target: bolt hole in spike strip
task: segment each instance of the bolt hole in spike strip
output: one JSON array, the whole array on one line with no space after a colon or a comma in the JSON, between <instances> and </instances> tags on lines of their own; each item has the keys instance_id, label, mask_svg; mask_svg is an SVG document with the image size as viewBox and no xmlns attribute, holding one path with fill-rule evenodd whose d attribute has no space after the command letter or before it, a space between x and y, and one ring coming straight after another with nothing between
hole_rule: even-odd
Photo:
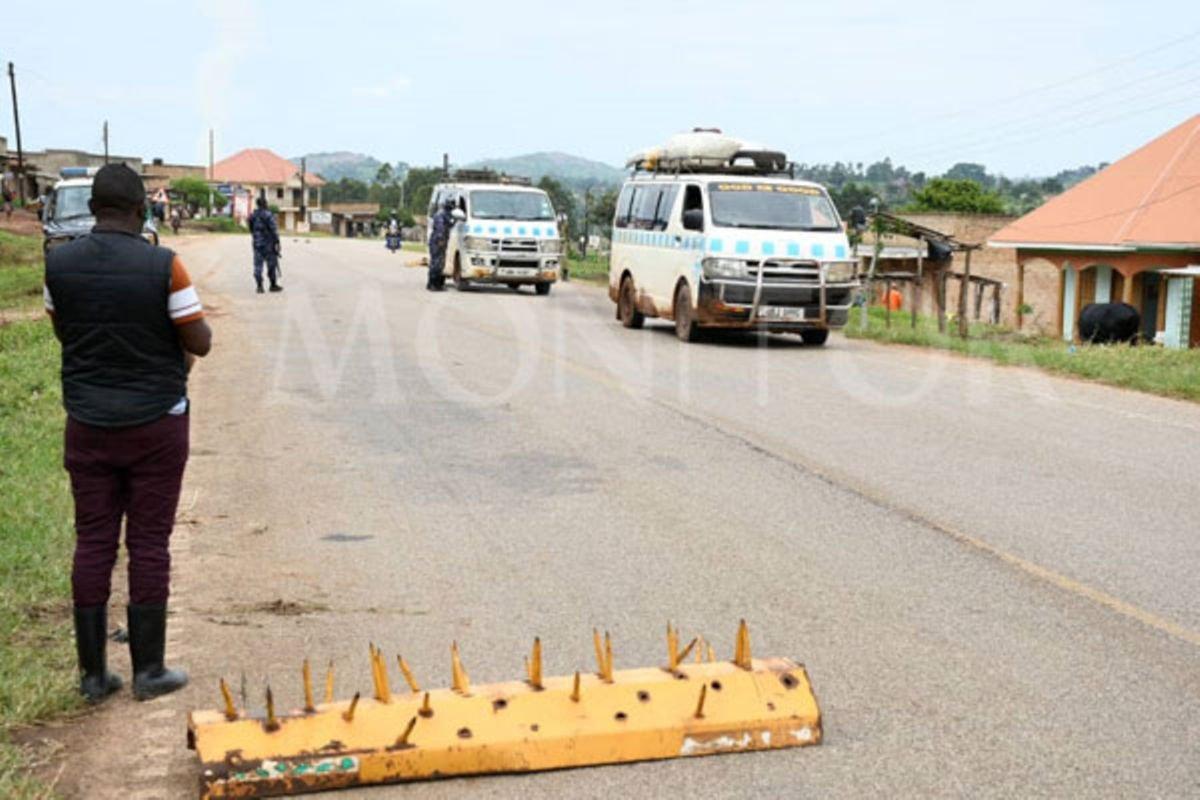
<instances>
[{"instance_id":1,"label":"bolt hole in spike strip","mask_svg":"<svg viewBox=\"0 0 1200 800\"><path fill-rule=\"evenodd\" d=\"M822 741L821 714L804 666L785 658L751 658L748 628L741 623L732 661L685 661L672 625L674 671L657 666L614 670L611 635L592 634L597 658L597 673L576 671L560 677L537 675L541 654L538 639L524 679L471 687L455 645L451 647L454 687L422 691L406 676L411 693L356 695L348 702L334 702L332 663L326 681L326 701L309 710L276 715L273 696L268 690L266 718L239 713L223 680L219 710L191 712L187 739L201 760L201 798L282 796L318 790L454 776L529 771L804 746ZM369 648L377 689L387 680L383 652L373 645ZM696 651L712 649L706 640L696 639Z\"/></svg>"}]
</instances>

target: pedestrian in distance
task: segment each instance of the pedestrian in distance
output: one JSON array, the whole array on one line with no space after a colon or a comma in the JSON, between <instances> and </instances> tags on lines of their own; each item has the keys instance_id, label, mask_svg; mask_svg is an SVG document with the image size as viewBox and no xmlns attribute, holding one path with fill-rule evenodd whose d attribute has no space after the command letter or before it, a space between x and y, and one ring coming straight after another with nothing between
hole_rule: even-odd
<instances>
[{"instance_id":1,"label":"pedestrian in distance","mask_svg":"<svg viewBox=\"0 0 1200 800\"><path fill-rule=\"evenodd\" d=\"M3 209L7 219L11 219L13 211L13 193L6 185L2 191Z\"/></svg>"},{"instance_id":2,"label":"pedestrian in distance","mask_svg":"<svg viewBox=\"0 0 1200 800\"><path fill-rule=\"evenodd\" d=\"M435 291L444 291L445 280L444 273L446 251L450 234L456 221L452 213L456 206L454 198L447 198L443 203L441 208L434 216L432 221L429 245L429 266L426 290Z\"/></svg>"},{"instance_id":3,"label":"pedestrian in distance","mask_svg":"<svg viewBox=\"0 0 1200 800\"><path fill-rule=\"evenodd\" d=\"M260 196L256 202L256 209L250 216L248 222L252 237L254 278L256 283L256 291L260 294L264 292L263 277L263 266L265 261L269 283L269 291L278 293L284 289L278 282L280 247L280 242L276 220L269 208L265 197Z\"/></svg>"},{"instance_id":4,"label":"pedestrian in distance","mask_svg":"<svg viewBox=\"0 0 1200 800\"><path fill-rule=\"evenodd\" d=\"M212 337L199 297L181 260L170 249L151 245L142 236L146 199L141 177L124 163L101 167L94 179L90 208L97 222L89 235L50 250L46 255L44 300L61 346L61 382L66 418L64 464L69 476L74 502L76 539L71 583L81 692L91 703L100 702L123 685L106 666L107 606L124 522L129 594L127 616L135 698L145 700L178 690L187 684L187 674L164 666L170 570L169 545L189 450L190 404L187 395L187 376L196 359L209 353Z\"/></svg>"}]
</instances>

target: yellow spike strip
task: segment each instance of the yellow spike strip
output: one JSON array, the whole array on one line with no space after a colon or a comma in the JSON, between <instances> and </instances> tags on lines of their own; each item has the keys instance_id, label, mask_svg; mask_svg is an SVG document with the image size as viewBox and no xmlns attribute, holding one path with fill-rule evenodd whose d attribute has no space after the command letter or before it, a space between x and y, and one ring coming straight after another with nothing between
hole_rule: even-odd
<instances>
[{"instance_id":1,"label":"yellow spike strip","mask_svg":"<svg viewBox=\"0 0 1200 800\"><path fill-rule=\"evenodd\" d=\"M531 655L527 662L527 666L528 680L531 686L539 690L543 689L542 672L542 649L540 637L535 637Z\"/></svg>"},{"instance_id":2,"label":"yellow spike strip","mask_svg":"<svg viewBox=\"0 0 1200 800\"><path fill-rule=\"evenodd\" d=\"M740 622L738 631L735 663L743 669L748 670L752 669L752 659L750 641L748 627L744 619Z\"/></svg>"},{"instance_id":3,"label":"yellow spike strip","mask_svg":"<svg viewBox=\"0 0 1200 800\"><path fill-rule=\"evenodd\" d=\"M607 683L613 683L614 667L614 662L611 635L606 631L604 639L605 649L605 666L603 678Z\"/></svg>"},{"instance_id":4,"label":"yellow spike strip","mask_svg":"<svg viewBox=\"0 0 1200 800\"><path fill-rule=\"evenodd\" d=\"M374 658L375 664L376 686L376 700L385 704L391 702L391 692L385 657L381 649L376 648Z\"/></svg>"},{"instance_id":5,"label":"yellow spike strip","mask_svg":"<svg viewBox=\"0 0 1200 800\"><path fill-rule=\"evenodd\" d=\"M431 704L430 692L425 692L423 702L419 712L419 716L427 718L432 717L434 713Z\"/></svg>"},{"instance_id":6,"label":"yellow spike strip","mask_svg":"<svg viewBox=\"0 0 1200 800\"><path fill-rule=\"evenodd\" d=\"M222 695L224 707L224 715L227 720L232 721L238 719L238 713L235 706L231 691L225 680L221 677L220 682L220 690Z\"/></svg>"},{"instance_id":7,"label":"yellow spike strip","mask_svg":"<svg viewBox=\"0 0 1200 800\"><path fill-rule=\"evenodd\" d=\"M347 722L353 722L355 714L360 698L360 693L356 692L351 701L349 706L342 715L343 719Z\"/></svg>"},{"instance_id":8,"label":"yellow spike strip","mask_svg":"<svg viewBox=\"0 0 1200 800\"><path fill-rule=\"evenodd\" d=\"M302 674L305 703L304 710L309 713L315 711L311 669L309 660L305 659L302 666Z\"/></svg>"},{"instance_id":9,"label":"yellow spike strip","mask_svg":"<svg viewBox=\"0 0 1200 800\"><path fill-rule=\"evenodd\" d=\"M452 646L451 650L452 662L452 686L453 690L461 694L465 695L469 694L469 676L462 664L456 641Z\"/></svg>"},{"instance_id":10,"label":"yellow spike strip","mask_svg":"<svg viewBox=\"0 0 1200 800\"><path fill-rule=\"evenodd\" d=\"M280 727L278 720L275 713L273 694L269 684L266 689L266 720L264 724L265 729L270 732L277 731Z\"/></svg>"},{"instance_id":11,"label":"yellow spike strip","mask_svg":"<svg viewBox=\"0 0 1200 800\"><path fill-rule=\"evenodd\" d=\"M398 748L406 746L409 744L409 739L416 725L418 718L417 716L413 716L408 723L404 731L394 744L392 748Z\"/></svg>"},{"instance_id":12,"label":"yellow spike strip","mask_svg":"<svg viewBox=\"0 0 1200 800\"><path fill-rule=\"evenodd\" d=\"M602 642L598 630L593 628L593 641L597 665L597 674L603 677L605 670L605 664L606 664Z\"/></svg>"},{"instance_id":13,"label":"yellow spike strip","mask_svg":"<svg viewBox=\"0 0 1200 800\"><path fill-rule=\"evenodd\" d=\"M684 660L696 646L698 642L698 638L693 638L685 648L677 655L676 666Z\"/></svg>"},{"instance_id":14,"label":"yellow spike strip","mask_svg":"<svg viewBox=\"0 0 1200 800\"><path fill-rule=\"evenodd\" d=\"M709 684L705 683L701 685L701 690L695 712L693 716L697 719L704 719L704 708L708 685Z\"/></svg>"},{"instance_id":15,"label":"yellow spike strip","mask_svg":"<svg viewBox=\"0 0 1200 800\"><path fill-rule=\"evenodd\" d=\"M397 657L399 668L412 693L418 693L421 689L405 659L399 655Z\"/></svg>"},{"instance_id":16,"label":"yellow spike strip","mask_svg":"<svg viewBox=\"0 0 1200 800\"><path fill-rule=\"evenodd\" d=\"M415 694L398 694L387 706L366 698L320 706L314 714L295 712L278 716L279 731L267 732L261 716L228 720L219 709L193 712L189 718L189 739L198 754L201 798L261 797L343 787L491 773L524 772L700 755L777 749L818 743L821 739L821 715L804 668L785 658L755 658L749 671L727 660L697 664L684 661L673 675L660 665L614 671L611 684L587 672L543 677L544 690L537 691L525 679L472 687L470 696L446 688ZM421 711L437 709L432 719Z\"/></svg>"},{"instance_id":17,"label":"yellow spike strip","mask_svg":"<svg viewBox=\"0 0 1200 800\"><path fill-rule=\"evenodd\" d=\"M324 703L329 704L334 702L334 689L335 673L333 660L331 661L328 668L326 677Z\"/></svg>"}]
</instances>

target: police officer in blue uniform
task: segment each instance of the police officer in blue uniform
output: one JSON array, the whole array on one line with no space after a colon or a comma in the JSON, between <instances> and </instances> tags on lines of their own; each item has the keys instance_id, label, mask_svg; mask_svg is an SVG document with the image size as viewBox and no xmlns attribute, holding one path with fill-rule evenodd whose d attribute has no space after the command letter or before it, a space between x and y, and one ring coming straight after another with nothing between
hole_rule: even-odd
<instances>
[{"instance_id":1,"label":"police officer in blue uniform","mask_svg":"<svg viewBox=\"0 0 1200 800\"><path fill-rule=\"evenodd\" d=\"M444 290L445 279L444 274L445 256L451 231L456 221L452 214L455 207L455 199L447 198L443 203L441 209L433 216L429 245L430 251L428 276L426 288L431 291L440 291Z\"/></svg>"},{"instance_id":2,"label":"police officer in blue uniform","mask_svg":"<svg viewBox=\"0 0 1200 800\"><path fill-rule=\"evenodd\" d=\"M263 264L266 263L271 292L279 292L284 289L278 282L278 260L280 252L280 243L276 221L268 206L267 200L261 196L256 201L256 209L251 215L248 222L252 235L254 259L254 275L258 293L264 293L263 278Z\"/></svg>"}]
</instances>

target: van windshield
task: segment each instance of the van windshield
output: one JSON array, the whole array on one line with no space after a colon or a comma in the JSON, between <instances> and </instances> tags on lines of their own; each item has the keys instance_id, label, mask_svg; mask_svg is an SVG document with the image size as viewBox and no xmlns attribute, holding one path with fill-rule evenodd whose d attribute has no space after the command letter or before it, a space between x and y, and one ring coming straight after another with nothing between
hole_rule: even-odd
<instances>
[{"instance_id":1,"label":"van windshield","mask_svg":"<svg viewBox=\"0 0 1200 800\"><path fill-rule=\"evenodd\" d=\"M839 231L840 227L836 213L829 199L821 190L814 187L781 184L731 183L709 183L713 223L722 227L813 231Z\"/></svg>"},{"instance_id":2,"label":"van windshield","mask_svg":"<svg viewBox=\"0 0 1200 800\"><path fill-rule=\"evenodd\" d=\"M554 220L554 210L546 194L531 192L511 192L491 190L481 190L470 192L471 217L479 219L544 220Z\"/></svg>"},{"instance_id":3,"label":"van windshield","mask_svg":"<svg viewBox=\"0 0 1200 800\"><path fill-rule=\"evenodd\" d=\"M91 195L91 186L70 186L57 189L54 193L53 201L54 205L52 219L60 221L64 220L92 216L88 205Z\"/></svg>"}]
</instances>

